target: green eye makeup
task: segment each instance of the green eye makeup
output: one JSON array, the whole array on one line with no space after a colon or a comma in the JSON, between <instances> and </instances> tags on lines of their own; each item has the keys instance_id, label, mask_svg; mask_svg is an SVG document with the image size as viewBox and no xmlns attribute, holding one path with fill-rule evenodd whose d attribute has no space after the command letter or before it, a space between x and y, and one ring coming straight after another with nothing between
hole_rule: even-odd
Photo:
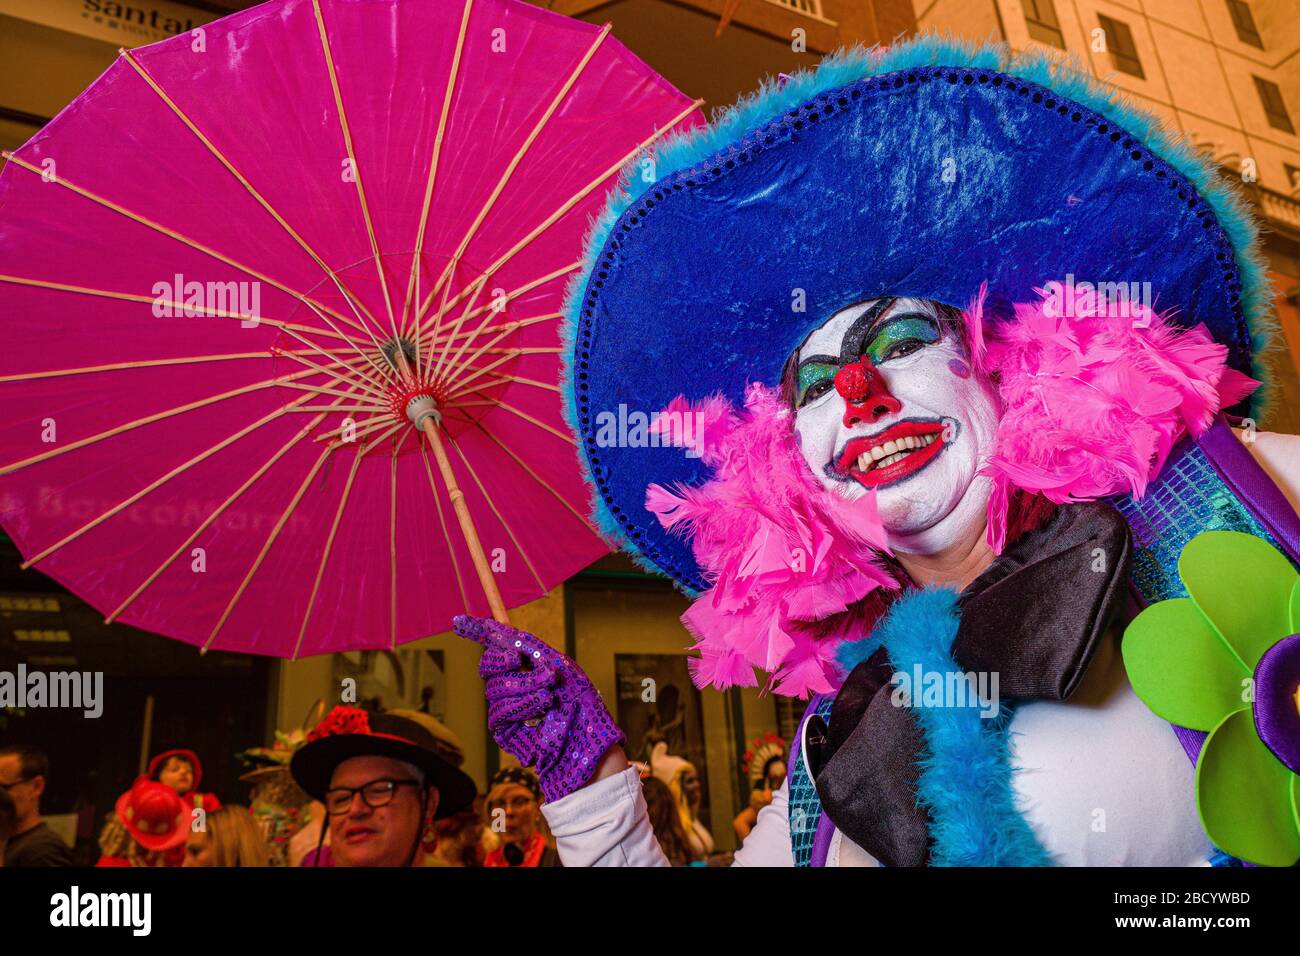
<instances>
[{"instance_id":1,"label":"green eye makeup","mask_svg":"<svg viewBox=\"0 0 1300 956\"><path fill-rule=\"evenodd\" d=\"M932 344L941 338L940 330L934 319L925 316L913 314L901 316L889 321L881 327L863 353L870 358L873 363L879 364L892 358L904 343L915 342L924 345Z\"/></svg>"},{"instance_id":2,"label":"green eye makeup","mask_svg":"<svg viewBox=\"0 0 1300 956\"><path fill-rule=\"evenodd\" d=\"M833 380L839 366L834 364L815 362L809 362L799 367L796 391L796 407L802 406L809 390L820 382Z\"/></svg>"}]
</instances>

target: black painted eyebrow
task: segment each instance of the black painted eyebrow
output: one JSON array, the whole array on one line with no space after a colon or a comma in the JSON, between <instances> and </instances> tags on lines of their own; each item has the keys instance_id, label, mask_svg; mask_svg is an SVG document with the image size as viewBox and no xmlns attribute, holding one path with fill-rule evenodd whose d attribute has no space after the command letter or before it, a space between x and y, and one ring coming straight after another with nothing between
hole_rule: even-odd
<instances>
[{"instance_id":1,"label":"black painted eyebrow","mask_svg":"<svg viewBox=\"0 0 1300 956\"><path fill-rule=\"evenodd\" d=\"M812 364L836 365L841 364L841 359L839 356L825 355L815 355L807 358L798 363L797 368L802 368L807 365Z\"/></svg>"}]
</instances>

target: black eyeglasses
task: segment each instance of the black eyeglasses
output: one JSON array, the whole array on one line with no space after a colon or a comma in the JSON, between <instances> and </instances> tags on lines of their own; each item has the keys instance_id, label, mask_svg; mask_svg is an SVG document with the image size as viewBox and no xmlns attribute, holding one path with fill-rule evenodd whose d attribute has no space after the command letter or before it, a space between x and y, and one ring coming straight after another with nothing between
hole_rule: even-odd
<instances>
[{"instance_id":1,"label":"black eyeglasses","mask_svg":"<svg viewBox=\"0 0 1300 956\"><path fill-rule=\"evenodd\" d=\"M355 795L359 793L364 803L372 809L380 808L391 803L399 787L408 785L418 787L422 785L418 779L379 779L355 788L341 787L329 789L324 796L324 802L328 815L342 815L350 810Z\"/></svg>"},{"instance_id":2,"label":"black eyeglasses","mask_svg":"<svg viewBox=\"0 0 1300 956\"><path fill-rule=\"evenodd\" d=\"M29 782L34 779L36 775L24 777L10 783L4 784L0 784L0 788L2 788L7 792L11 791L13 787L15 787L23 783Z\"/></svg>"}]
</instances>

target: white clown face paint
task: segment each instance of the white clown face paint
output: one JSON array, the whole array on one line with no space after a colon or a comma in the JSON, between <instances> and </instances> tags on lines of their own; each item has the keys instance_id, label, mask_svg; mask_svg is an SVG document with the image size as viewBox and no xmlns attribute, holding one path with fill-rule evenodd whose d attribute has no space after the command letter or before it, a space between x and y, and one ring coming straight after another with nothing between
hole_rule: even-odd
<instances>
[{"instance_id":1,"label":"white clown face paint","mask_svg":"<svg viewBox=\"0 0 1300 956\"><path fill-rule=\"evenodd\" d=\"M881 299L859 302L837 313L810 334L798 351L795 387L796 430L806 462L826 487L852 500L874 488L878 509L892 546L897 551L928 554L943 551L983 524L991 483L977 473L991 453L999 411L994 387L974 373L958 335L943 325L932 302L914 299Z\"/></svg>"}]
</instances>

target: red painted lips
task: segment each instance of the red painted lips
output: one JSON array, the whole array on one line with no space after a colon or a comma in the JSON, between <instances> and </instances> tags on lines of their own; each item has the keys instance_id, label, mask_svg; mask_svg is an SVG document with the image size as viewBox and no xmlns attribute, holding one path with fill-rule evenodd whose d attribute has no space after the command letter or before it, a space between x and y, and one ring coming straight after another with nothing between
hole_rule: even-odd
<instances>
[{"instance_id":1,"label":"red painted lips","mask_svg":"<svg viewBox=\"0 0 1300 956\"><path fill-rule=\"evenodd\" d=\"M865 487L876 488L889 484L914 473L927 464L941 451L944 444L944 423L936 421L904 421L889 427L879 434L852 439L846 446L837 463L837 471L852 477Z\"/></svg>"}]
</instances>

